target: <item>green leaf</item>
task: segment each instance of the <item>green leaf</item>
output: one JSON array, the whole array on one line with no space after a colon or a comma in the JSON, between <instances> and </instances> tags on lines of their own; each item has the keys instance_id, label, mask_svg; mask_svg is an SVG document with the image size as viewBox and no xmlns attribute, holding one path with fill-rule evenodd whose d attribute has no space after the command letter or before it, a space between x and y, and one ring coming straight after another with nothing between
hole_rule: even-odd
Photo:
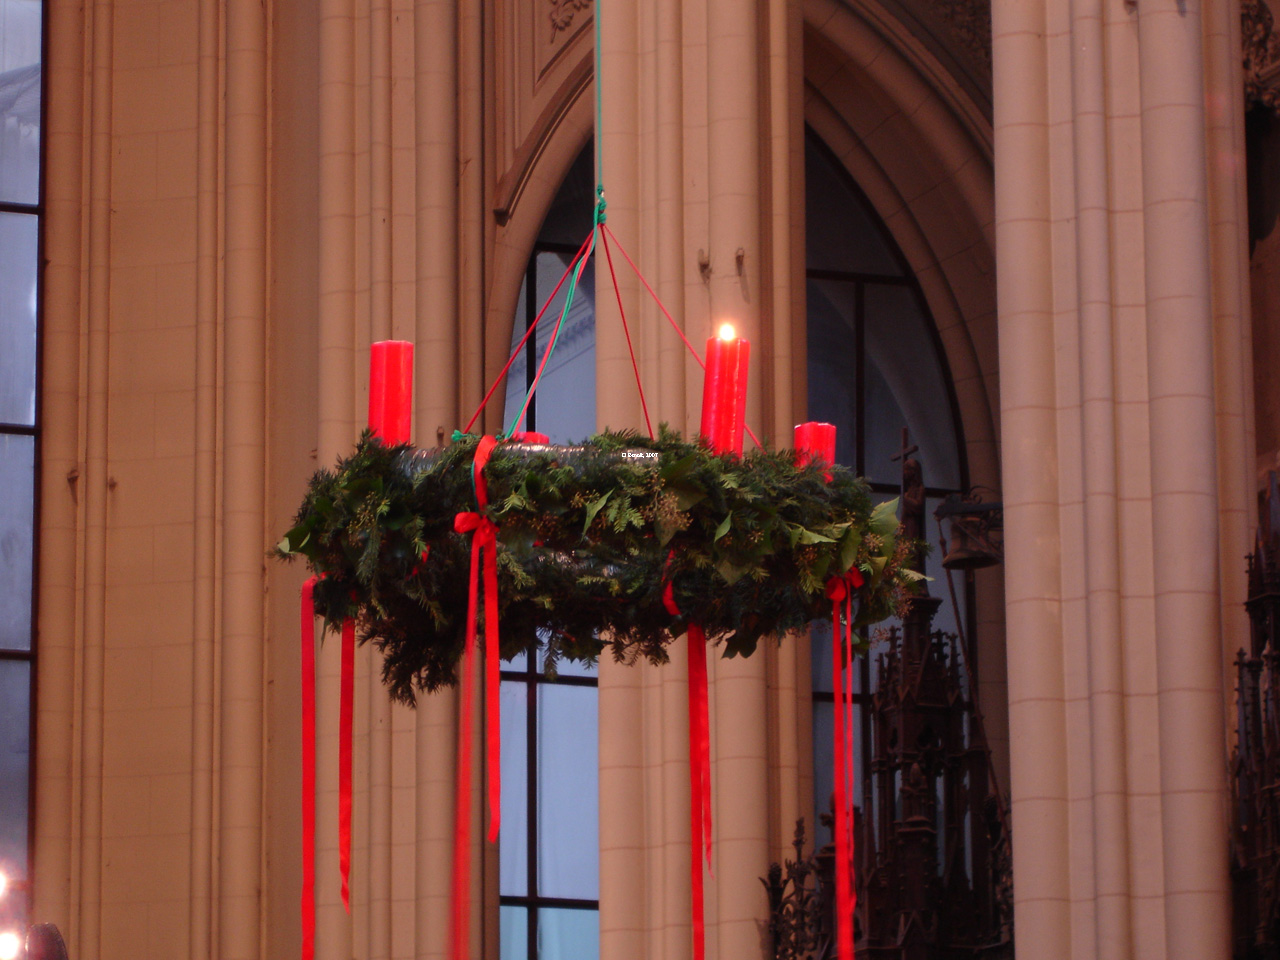
<instances>
[{"instance_id":1,"label":"green leaf","mask_svg":"<svg viewBox=\"0 0 1280 960\"><path fill-rule=\"evenodd\" d=\"M687 511L707 497L706 492L691 484L675 484L668 489L675 495L677 510Z\"/></svg>"},{"instance_id":2,"label":"green leaf","mask_svg":"<svg viewBox=\"0 0 1280 960\"><path fill-rule=\"evenodd\" d=\"M750 572L750 568L745 566L740 566L726 559L716 565L716 570L720 575L729 585L733 585L745 575Z\"/></svg>"},{"instance_id":3,"label":"green leaf","mask_svg":"<svg viewBox=\"0 0 1280 960\"><path fill-rule=\"evenodd\" d=\"M732 511L730 511L718 526L713 536L713 543L719 541L724 535L728 533L732 525Z\"/></svg>"},{"instance_id":4,"label":"green leaf","mask_svg":"<svg viewBox=\"0 0 1280 960\"><path fill-rule=\"evenodd\" d=\"M839 540L840 562L840 573L846 572L854 565L862 539L861 535L856 528L851 527Z\"/></svg>"},{"instance_id":5,"label":"green leaf","mask_svg":"<svg viewBox=\"0 0 1280 960\"><path fill-rule=\"evenodd\" d=\"M896 513L898 506L898 497L894 499L877 505L873 510L869 520L869 528L871 532L881 536L887 536L895 533L899 525Z\"/></svg>"},{"instance_id":6,"label":"green leaf","mask_svg":"<svg viewBox=\"0 0 1280 960\"><path fill-rule=\"evenodd\" d=\"M799 530L798 541L801 544L835 543L833 539L805 528L801 527Z\"/></svg>"},{"instance_id":7,"label":"green leaf","mask_svg":"<svg viewBox=\"0 0 1280 960\"><path fill-rule=\"evenodd\" d=\"M697 453L688 455L665 466L660 472L661 478L670 485L688 475L697 462Z\"/></svg>"},{"instance_id":8,"label":"green leaf","mask_svg":"<svg viewBox=\"0 0 1280 960\"><path fill-rule=\"evenodd\" d=\"M583 534L586 534L596 516L605 505L614 491L608 491L598 499L587 506L586 511L583 529Z\"/></svg>"}]
</instances>

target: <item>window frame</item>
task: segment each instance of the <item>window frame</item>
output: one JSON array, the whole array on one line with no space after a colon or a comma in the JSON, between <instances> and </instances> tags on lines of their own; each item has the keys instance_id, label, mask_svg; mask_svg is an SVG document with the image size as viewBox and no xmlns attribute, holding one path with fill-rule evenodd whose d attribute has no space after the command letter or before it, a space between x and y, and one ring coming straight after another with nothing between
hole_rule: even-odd
<instances>
[{"instance_id":1,"label":"window frame","mask_svg":"<svg viewBox=\"0 0 1280 960\"><path fill-rule=\"evenodd\" d=\"M805 282L820 281L849 284L853 287L855 352L854 469L858 476L866 476L867 431L865 419L867 403L866 290L867 285L899 286L908 290L925 322L931 348L943 375L943 386L956 446L960 487L924 485L926 499L940 499L954 493L965 494L971 485L964 427L952 373L937 325L916 275L879 213L833 151L812 128L805 127L805 149L817 152L879 235L880 242L898 267L899 275L810 267L806 255ZM871 775L872 738L868 711L872 704L870 657L858 657L858 692L849 694L858 728L857 743L863 759L863 782L855 785L854 803L860 807L867 797ZM962 589L965 607L963 628L967 642L965 651L970 675L978 675L976 590L972 576L965 576ZM834 690L817 690L811 682L811 716L816 716L818 704L835 706ZM902 491L899 484L867 481L872 495L897 495ZM816 821L809 837L815 845L822 829ZM822 813L824 799L814 796L815 813ZM805 365L808 370L810 352L806 333ZM865 844L857 844L862 857L867 853ZM817 736L811 761L816 763ZM859 871L871 865L860 861ZM806 309L806 331L810 320Z\"/></svg>"},{"instance_id":2,"label":"window frame","mask_svg":"<svg viewBox=\"0 0 1280 960\"><path fill-rule=\"evenodd\" d=\"M26 662L28 669L26 858L23 879L9 878L7 898L19 893L23 895L22 915L24 923L29 921L33 908L36 825L37 735L39 657L38 653L39 617L43 428L43 382L47 189L46 178L49 136L48 73L50 38L49 0L40 0L40 19L39 144L38 148L36 198L34 204L0 199L0 213L35 217L36 222L35 277L35 349L32 357L34 400L31 424L0 422L0 435L32 437L31 591L29 601L29 638L27 650L0 647L0 662Z\"/></svg>"}]
</instances>

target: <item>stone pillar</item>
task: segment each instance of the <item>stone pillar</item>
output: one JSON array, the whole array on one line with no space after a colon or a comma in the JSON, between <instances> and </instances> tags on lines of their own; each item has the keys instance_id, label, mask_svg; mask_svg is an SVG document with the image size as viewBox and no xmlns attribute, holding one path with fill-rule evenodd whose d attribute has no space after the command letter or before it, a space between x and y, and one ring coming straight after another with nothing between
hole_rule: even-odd
<instances>
[{"instance_id":1,"label":"stone pillar","mask_svg":"<svg viewBox=\"0 0 1280 960\"><path fill-rule=\"evenodd\" d=\"M1234 5L1154 0L1129 7L1089 0L993 3L998 266L1016 929L1019 957L1228 957L1223 657L1244 600L1242 578L1223 569L1241 563L1249 400L1240 394L1248 378L1239 230L1242 206L1233 156L1240 122L1239 67L1221 48ZM1218 159L1206 164L1207 143Z\"/></svg>"},{"instance_id":2,"label":"stone pillar","mask_svg":"<svg viewBox=\"0 0 1280 960\"><path fill-rule=\"evenodd\" d=\"M747 421L762 438L791 423L793 313L799 249L791 216L801 195L799 9L795 4L719 0L645 3L619 1L600 10L604 65L601 139L609 225L699 351L715 326L726 320L753 343ZM685 716L686 654L683 637L671 649L672 663L660 669L602 663L600 688L602 957L691 956L689 913L688 747ZM780 652L763 648L749 660L724 660L710 652L715 876L705 875L708 957L750 957L762 950L759 925L768 910L760 884L775 846L782 852L798 811L797 645L789 640ZM614 249L623 302L637 347L652 422L666 421L688 433L698 428L702 373ZM597 258L597 342L598 422L601 427L644 427L611 285ZM779 833L776 823L781 808L790 818ZM790 776L771 774L782 762Z\"/></svg>"}]
</instances>

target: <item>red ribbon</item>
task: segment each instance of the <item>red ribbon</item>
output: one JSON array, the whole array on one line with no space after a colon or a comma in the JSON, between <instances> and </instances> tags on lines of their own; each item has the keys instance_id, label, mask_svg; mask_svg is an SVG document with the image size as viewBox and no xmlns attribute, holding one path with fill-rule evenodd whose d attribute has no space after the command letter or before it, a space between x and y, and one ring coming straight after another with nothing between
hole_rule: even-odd
<instances>
[{"instance_id":1,"label":"red ribbon","mask_svg":"<svg viewBox=\"0 0 1280 960\"><path fill-rule=\"evenodd\" d=\"M302 960L313 960L315 932L315 875L314 854L315 848L316 738L315 633L315 618L313 593L318 577L313 576L304 582L301 591L301 676L302 722L302 891L301 896Z\"/></svg>"},{"instance_id":2,"label":"red ribbon","mask_svg":"<svg viewBox=\"0 0 1280 960\"><path fill-rule=\"evenodd\" d=\"M485 612L485 663L488 795L490 811L489 841L496 841L500 824L500 746L499 647L496 556L497 527L485 514L488 502L483 470L496 444L494 436L485 435L478 443L473 462L473 478L478 508L477 512L460 512L455 517L455 532L472 534L471 570L466 641L462 682L462 721L460 729L452 895L453 899L451 955L454 960L466 960L468 955L470 863L470 798L474 662L480 573L483 565Z\"/></svg>"},{"instance_id":3,"label":"red ribbon","mask_svg":"<svg viewBox=\"0 0 1280 960\"><path fill-rule=\"evenodd\" d=\"M708 684L705 634L700 624L690 623L687 632L689 683L688 691L691 856L690 862L693 950L694 960L705 960L705 918L703 871L703 855L710 871L712 860L712 822L709 732ZM663 600L666 610L673 616L681 616L675 600L672 583L668 580L664 589ZM674 554L673 550L667 561L668 566Z\"/></svg>"},{"instance_id":4,"label":"red ribbon","mask_svg":"<svg viewBox=\"0 0 1280 960\"><path fill-rule=\"evenodd\" d=\"M825 592L832 601L833 647L832 667L835 693L834 728L834 803L835 809L837 949L838 960L854 960L853 928L856 899L853 866L854 844L853 816L849 807L852 790L853 717L851 691L846 685L845 666L852 662L852 592L865 583L861 573L855 566L846 574L828 579ZM841 641L841 618L844 622L843 645Z\"/></svg>"},{"instance_id":5,"label":"red ribbon","mask_svg":"<svg viewBox=\"0 0 1280 960\"><path fill-rule=\"evenodd\" d=\"M302 585L300 615L302 727L302 850L303 854L301 908L303 960L313 960L315 931L315 817L316 783L316 672L314 588L320 577L312 576ZM339 850L342 900L345 908L350 911L349 896L352 790L352 731L354 688L354 622L349 618L344 620L342 629L339 752Z\"/></svg>"},{"instance_id":6,"label":"red ribbon","mask_svg":"<svg viewBox=\"0 0 1280 960\"><path fill-rule=\"evenodd\" d=\"M353 620L349 618L343 620L341 647L339 772L339 851L342 901L346 912L350 913L349 890L352 800L352 763L355 633Z\"/></svg>"}]
</instances>

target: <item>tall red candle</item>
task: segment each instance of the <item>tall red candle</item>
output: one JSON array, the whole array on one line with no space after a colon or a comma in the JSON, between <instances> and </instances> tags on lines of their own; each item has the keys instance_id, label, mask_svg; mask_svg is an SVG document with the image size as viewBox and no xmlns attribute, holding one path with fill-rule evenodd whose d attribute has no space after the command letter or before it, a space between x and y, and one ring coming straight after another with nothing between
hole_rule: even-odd
<instances>
[{"instance_id":1,"label":"tall red candle","mask_svg":"<svg viewBox=\"0 0 1280 960\"><path fill-rule=\"evenodd\" d=\"M743 436L748 375L749 342L735 336L732 327L726 324L721 328L720 336L708 338L700 434L715 453L730 452L741 455L743 448Z\"/></svg>"},{"instance_id":2,"label":"tall red candle","mask_svg":"<svg viewBox=\"0 0 1280 960\"><path fill-rule=\"evenodd\" d=\"M390 340L372 343L370 355L369 425L384 443L391 445L408 442L410 438L411 416L413 393L413 346L411 342Z\"/></svg>"},{"instance_id":3,"label":"tall red candle","mask_svg":"<svg viewBox=\"0 0 1280 960\"><path fill-rule=\"evenodd\" d=\"M832 424L812 421L796 425L794 429L794 446L797 466L802 467L815 460L830 465L835 463L836 437L836 427ZM826 476L829 482L831 476L828 470Z\"/></svg>"}]
</instances>

